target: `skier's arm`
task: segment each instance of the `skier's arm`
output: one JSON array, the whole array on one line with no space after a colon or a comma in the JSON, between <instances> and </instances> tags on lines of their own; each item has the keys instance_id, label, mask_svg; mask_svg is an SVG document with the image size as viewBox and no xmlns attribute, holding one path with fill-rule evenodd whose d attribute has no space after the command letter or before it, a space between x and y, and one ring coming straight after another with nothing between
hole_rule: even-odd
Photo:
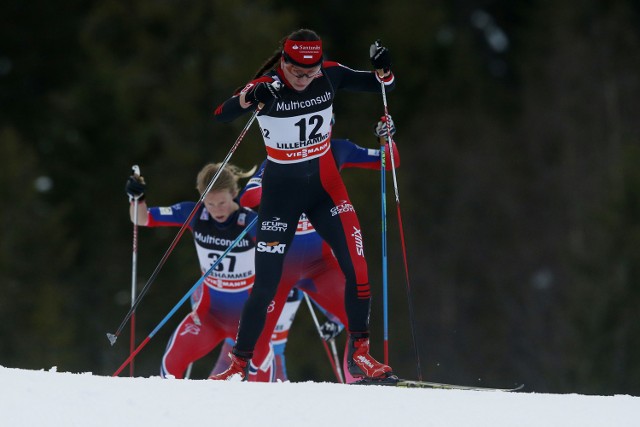
<instances>
[{"instance_id":1,"label":"skier's arm","mask_svg":"<svg viewBox=\"0 0 640 427\"><path fill-rule=\"evenodd\" d=\"M187 219L191 211L195 207L195 202L184 202L173 205L169 207L148 207L145 200L146 184L143 176L133 175L128 178L125 186L125 190L130 200L130 207L129 212L132 223L135 223L134 212L134 204L138 202L138 208L137 225L150 227L171 226L182 226Z\"/></svg>"},{"instance_id":2,"label":"skier's arm","mask_svg":"<svg viewBox=\"0 0 640 427\"><path fill-rule=\"evenodd\" d=\"M146 226L151 227L181 227L189 217L189 215L196 204L195 202L181 202L171 206L161 207L147 207L148 219ZM192 225L191 223L187 226L191 229ZM193 218L197 218L196 214Z\"/></svg>"},{"instance_id":3,"label":"skier's arm","mask_svg":"<svg viewBox=\"0 0 640 427\"><path fill-rule=\"evenodd\" d=\"M262 192L262 178L264 171L266 161L264 161L260 166L256 172L249 180L247 184L241 192L239 197L240 205L246 207L252 208L256 208L260 203Z\"/></svg>"},{"instance_id":4,"label":"skier's arm","mask_svg":"<svg viewBox=\"0 0 640 427\"><path fill-rule=\"evenodd\" d=\"M255 110L259 104L266 104L278 98L278 91L280 87L280 83L274 81L272 77L263 76L246 84L244 88L217 107L214 113L214 117L217 121L224 122L230 122L247 112Z\"/></svg>"},{"instance_id":5,"label":"skier's arm","mask_svg":"<svg viewBox=\"0 0 640 427\"><path fill-rule=\"evenodd\" d=\"M381 83L383 83L386 91L390 91L394 89L395 85L395 80L394 75L390 68L391 66L391 57L388 49L381 45L380 41L376 41L370 48L370 57L371 63L375 71L362 71L354 70L337 62L325 61L324 68L326 74L336 88L341 88L350 91L370 92L381 93Z\"/></svg>"},{"instance_id":6,"label":"skier's arm","mask_svg":"<svg viewBox=\"0 0 640 427\"><path fill-rule=\"evenodd\" d=\"M217 107L214 113L214 117L216 121L225 122L223 123L230 122L247 112L247 110L241 106L240 95L235 95L230 98Z\"/></svg>"},{"instance_id":7,"label":"skier's arm","mask_svg":"<svg viewBox=\"0 0 640 427\"><path fill-rule=\"evenodd\" d=\"M384 83L386 92L395 89L395 81L394 74L390 71L384 78L380 78L376 72L372 71L364 71L352 69L337 62L329 61L325 61L323 65L323 70L334 86L339 89L343 89L349 91L364 92L381 93L381 82Z\"/></svg>"},{"instance_id":8,"label":"skier's arm","mask_svg":"<svg viewBox=\"0 0 640 427\"><path fill-rule=\"evenodd\" d=\"M355 168L380 170L380 149L368 149L360 146L348 140L336 139L332 139L332 150L339 169L350 168ZM390 171L392 166L390 156L389 144L386 139L386 124L381 119L374 128L374 133L378 138L380 145L384 144L386 160L385 169ZM394 140L393 149L393 159L396 169L400 164L400 157L397 145ZM392 120L391 125L391 130L392 136L395 132L395 127Z\"/></svg>"}]
</instances>

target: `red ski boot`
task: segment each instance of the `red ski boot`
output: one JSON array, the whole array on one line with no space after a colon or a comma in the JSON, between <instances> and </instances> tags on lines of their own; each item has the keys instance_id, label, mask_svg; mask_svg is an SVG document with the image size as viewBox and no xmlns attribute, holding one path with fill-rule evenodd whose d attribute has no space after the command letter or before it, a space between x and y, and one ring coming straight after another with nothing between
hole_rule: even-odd
<instances>
[{"instance_id":1,"label":"red ski boot","mask_svg":"<svg viewBox=\"0 0 640 427\"><path fill-rule=\"evenodd\" d=\"M382 384L392 382L397 382L397 377L392 373L392 368L375 360L369 353L369 341L368 334L364 333L351 333L349 337L348 358L348 372L355 378L362 378L362 380L355 383L365 384L378 383Z\"/></svg>"},{"instance_id":2,"label":"red ski boot","mask_svg":"<svg viewBox=\"0 0 640 427\"><path fill-rule=\"evenodd\" d=\"M237 381L247 381L249 368L249 358L245 358L230 352L229 356L231 359L231 364L227 370L219 374L209 376L209 379L214 380Z\"/></svg>"}]
</instances>

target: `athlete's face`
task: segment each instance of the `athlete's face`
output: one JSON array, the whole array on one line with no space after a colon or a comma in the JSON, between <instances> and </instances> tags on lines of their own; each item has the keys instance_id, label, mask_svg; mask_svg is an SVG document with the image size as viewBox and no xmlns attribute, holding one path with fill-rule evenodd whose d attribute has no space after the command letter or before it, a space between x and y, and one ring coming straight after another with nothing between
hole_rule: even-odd
<instances>
[{"instance_id":1,"label":"athlete's face","mask_svg":"<svg viewBox=\"0 0 640 427\"><path fill-rule=\"evenodd\" d=\"M234 195L230 190L226 189L224 190L210 191L204 199L204 203L205 207L213 219L218 222L225 222L229 217L232 214L239 208L238 204L234 200Z\"/></svg>"},{"instance_id":2,"label":"athlete's face","mask_svg":"<svg viewBox=\"0 0 640 427\"><path fill-rule=\"evenodd\" d=\"M311 68L305 68L296 66L283 60L281 62L281 67L286 78L294 89L298 91L304 91L313 80L313 79L319 76L321 72L321 67L319 66Z\"/></svg>"}]
</instances>

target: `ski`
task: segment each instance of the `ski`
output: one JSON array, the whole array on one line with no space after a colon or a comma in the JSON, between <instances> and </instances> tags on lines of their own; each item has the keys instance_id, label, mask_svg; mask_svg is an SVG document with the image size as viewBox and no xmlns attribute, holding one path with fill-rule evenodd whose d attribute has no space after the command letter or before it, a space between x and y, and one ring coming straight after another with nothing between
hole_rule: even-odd
<instances>
[{"instance_id":1,"label":"ski","mask_svg":"<svg viewBox=\"0 0 640 427\"><path fill-rule=\"evenodd\" d=\"M512 388L501 388L478 386L473 386L452 384L422 381L399 379L394 385L398 387L415 388L451 389L456 390L487 391L493 391L512 392L520 390L524 388L524 383Z\"/></svg>"},{"instance_id":2,"label":"ski","mask_svg":"<svg viewBox=\"0 0 640 427\"><path fill-rule=\"evenodd\" d=\"M524 387L524 383L512 388L499 388L479 386L472 386L452 384L424 381L420 381L401 379L391 377L378 380L365 378L355 382L352 384L361 385L374 385L391 386L409 388L420 388L443 389L458 390L481 391L493 391L512 392L520 390Z\"/></svg>"}]
</instances>

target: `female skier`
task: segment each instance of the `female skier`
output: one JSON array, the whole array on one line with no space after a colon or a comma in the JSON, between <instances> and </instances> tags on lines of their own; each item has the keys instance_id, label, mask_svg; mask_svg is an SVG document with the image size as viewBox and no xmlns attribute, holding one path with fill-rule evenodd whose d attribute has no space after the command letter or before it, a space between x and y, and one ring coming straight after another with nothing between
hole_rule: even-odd
<instances>
[{"instance_id":1,"label":"female skier","mask_svg":"<svg viewBox=\"0 0 640 427\"><path fill-rule=\"evenodd\" d=\"M370 54L375 72L355 71L336 62L323 61L322 41L314 31L301 29L286 37L278 50L244 88L217 108L214 116L218 121L227 122L261 106L258 117L267 151L267 161L262 179L262 192L256 238L256 282L242 313L236 343L230 355L232 364L226 371L210 378L223 380L239 378L246 381L255 346L263 329L268 308L276 294L282 271L284 257L290 247L300 217L304 212L315 229L330 246L345 277L345 306L349 330L347 363L349 372L353 377L381 381L396 379L390 367L375 360L369 353L369 322L371 295L360 224L338 171L331 149L330 137L333 99L338 89L379 93L381 82L390 90L394 87L394 77L390 70L391 61L388 50L377 43L371 47Z\"/></svg>"},{"instance_id":2,"label":"female skier","mask_svg":"<svg viewBox=\"0 0 640 427\"><path fill-rule=\"evenodd\" d=\"M292 292L298 289L306 293L326 312L333 316L343 325L348 325L345 309L345 278L330 247L317 233L305 214L301 214L295 235L291 243L290 250L285 257L282 276L275 296L268 309L264 329L256 345L252 362L259 366L270 357L270 339L273 344L277 356L283 345L277 341L281 335L280 328L284 312L289 317L296 314L290 312L293 305L287 302ZM380 151L363 148L346 139L331 139L332 153L339 171L346 168L380 169ZM262 191L262 177L264 173L265 160L241 193L240 204L246 207L255 208L259 205ZM374 132L384 145L387 129L384 116L374 128ZM400 164L399 154L394 143L393 147L394 163L397 168ZM347 382L353 382L345 366ZM387 159L389 159L389 147L386 143L385 148ZM390 125L392 135L396 131L392 121ZM390 159L387 163L387 170L391 169ZM337 329L332 332L337 335L341 329ZM345 352L345 365L347 361ZM331 338L331 333L326 338Z\"/></svg>"},{"instance_id":3,"label":"female skier","mask_svg":"<svg viewBox=\"0 0 640 427\"><path fill-rule=\"evenodd\" d=\"M242 308L254 283L255 274L254 263L255 228L246 234L192 296L192 312L183 319L169 340L161 365L161 376L183 378L189 364L205 356L226 338L235 338ZM202 273L206 272L257 214L251 210L240 206L235 199L239 194L238 179L251 176L255 169L245 172L232 165L227 165L222 171L188 226L192 232ZM130 211L131 220L135 222L133 200L137 195L139 204L137 224L149 227L182 226L195 206L195 202L181 202L169 207L147 207L145 196L146 185L142 177L131 176L127 181L126 190L132 200ZM197 189L202 195L221 164L207 164L197 175Z\"/></svg>"},{"instance_id":4,"label":"female skier","mask_svg":"<svg viewBox=\"0 0 640 427\"><path fill-rule=\"evenodd\" d=\"M271 367L271 359L275 357L275 380L286 381L285 349L289 331L304 292L308 294L320 309L329 319L321 327L321 332L325 341L333 338L341 332L347 322L344 306L344 276L330 248L315 231L304 213L300 218L290 250L285 257L282 276L275 296L267 311L265 326L256 346L251 365ZM349 168L380 169L380 151L363 148L348 140L340 139L331 139L332 149L338 169ZM241 206L249 207L254 209L259 205L262 191L262 178L266 161L261 166L242 191L239 199ZM229 358L225 357L235 342L227 338L211 375L219 374L229 367ZM389 158L389 147L386 143L387 127L383 116L374 128L374 133L378 138L381 145L385 144L387 159ZM398 168L401 159L394 144L394 163ZM346 367L346 351L345 353L345 370L346 382L354 382ZM249 381L255 381L256 368L252 366L250 370ZM395 126L392 119L390 123L391 134L395 134ZM391 169L391 163L388 159L387 170Z\"/></svg>"}]
</instances>

